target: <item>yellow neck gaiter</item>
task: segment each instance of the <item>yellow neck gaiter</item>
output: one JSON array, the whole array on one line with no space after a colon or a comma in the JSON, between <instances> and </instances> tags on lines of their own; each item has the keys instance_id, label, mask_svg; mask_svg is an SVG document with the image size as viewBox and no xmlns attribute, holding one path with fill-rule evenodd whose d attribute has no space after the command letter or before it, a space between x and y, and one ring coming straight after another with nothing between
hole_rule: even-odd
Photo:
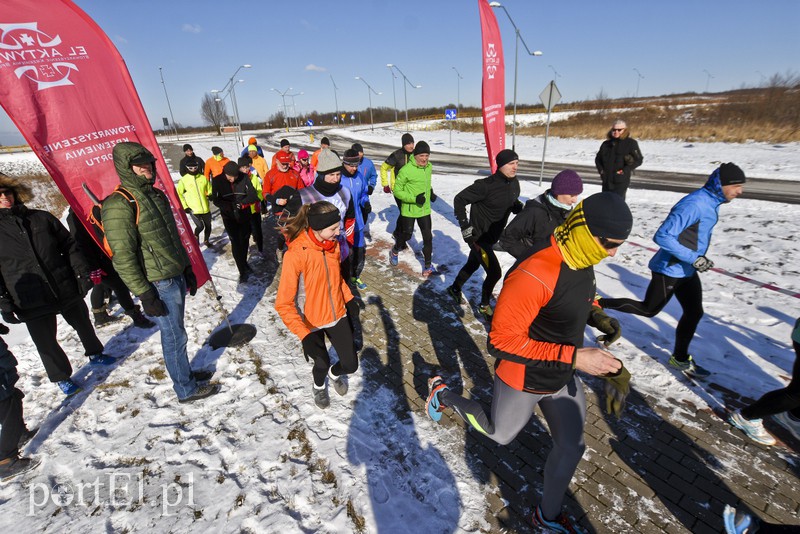
<instances>
[{"instance_id":1,"label":"yellow neck gaiter","mask_svg":"<svg viewBox=\"0 0 800 534\"><path fill-rule=\"evenodd\" d=\"M564 223L556 228L554 232L557 244L568 266L574 270L583 269L595 265L608 256L608 251L596 241L588 228L583 210L583 202L580 202L572 211Z\"/></svg>"},{"instance_id":2,"label":"yellow neck gaiter","mask_svg":"<svg viewBox=\"0 0 800 534\"><path fill-rule=\"evenodd\" d=\"M220 154L216 154L218 155L213 155L213 158L217 161L221 161L222 159L222 155Z\"/></svg>"}]
</instances>

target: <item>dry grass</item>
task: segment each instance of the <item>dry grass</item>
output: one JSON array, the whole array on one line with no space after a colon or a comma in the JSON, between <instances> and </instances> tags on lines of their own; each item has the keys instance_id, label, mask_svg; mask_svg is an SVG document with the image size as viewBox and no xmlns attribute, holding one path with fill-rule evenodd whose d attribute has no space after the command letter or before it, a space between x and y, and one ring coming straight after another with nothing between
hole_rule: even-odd
<instances>
[{"instance_id":1,"label":"dry grass","mask_svg":"<svg viewBox=\"0 0 800 534\"><path fill-rule=\"evenodd\" d=\"M772 143L800 142L800 83L796 77L787 76L779 86L741 90L711 95L677 95L644 99L597 100L556 106L554 111L578 111L575 115L563 121L551 122L549 135L567 138L579 138L604 139L613 121L620 117L627 122L633 138L649 140L679 140L685 142L740 142L754 141ZM480 119L466 119L458 122L457 129L464 131L484 131ZM545 132L544 125L518 126L517 133L521 135L542 136ZM544 112L543 107L529 109L518 109L518 115L529 112ZM506 130L511 133L511 125Z\"/></svg>"}]
</instances>

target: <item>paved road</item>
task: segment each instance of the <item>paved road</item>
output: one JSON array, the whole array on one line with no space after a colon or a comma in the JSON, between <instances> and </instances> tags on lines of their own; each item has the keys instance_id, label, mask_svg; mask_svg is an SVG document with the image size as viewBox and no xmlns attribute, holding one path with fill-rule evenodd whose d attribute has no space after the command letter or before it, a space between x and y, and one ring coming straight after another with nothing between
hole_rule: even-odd
<instances>
[{"instance_id":1,"label":"paved road","mask_svg":"<svg viewBox=\"0 0 800 534\"><path fill-rule=\"evenodd\" d=\"M637 170L634 175L632 188L680 192L690 192L700 187L705 183L707 176L696 174ZM748 180L742 198L794 204L800 204L800 182L759 178L752 178ZM442 153L434 155L432 159L438 173L447 173L486 174L488 170L487 158L483 156L467 156ZM578 171L585 183L600 184L599 177L594 166L563 165L545 163L544 178L553 176L558 172L568 167ZM373 142L361 142L366 152L378 166L384 157L397 147ZM539 182L539 178L541 162L533 160L522 160L520 166L519 179ZM326 135L331 140L333 148L341 153L353 143L350 139L316 131L315 137ZM265 144L277 148L283 134L279 132ZM319 147L304 147L315 150Z\"/></svg>"}]
</instances>

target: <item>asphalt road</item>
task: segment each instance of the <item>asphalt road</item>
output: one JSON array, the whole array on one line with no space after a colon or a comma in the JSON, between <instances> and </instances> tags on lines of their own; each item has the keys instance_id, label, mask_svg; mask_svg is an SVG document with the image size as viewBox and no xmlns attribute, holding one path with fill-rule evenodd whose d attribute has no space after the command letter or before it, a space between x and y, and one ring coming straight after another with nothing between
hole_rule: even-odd
<instances>
[{"instance_id":1,"label":"asphalt road","mask_svg":"<svg viewBox=\"0 0 800 534\"><path fill-rule=\"evenodd\" d=\"M690 192L699 188L706 182L707 176L697 174L636 170L632 179L631 189L657 190L679 192ZM749 178L741 198L753 199L794 204L800 204L800 183L795 181L755 178ZM435 153L430 156L436 173L487 175L489 167L486 155L476 156L455 155L444 153ZM562 165L546 163L544 170L545 181L567 167L578 172L585 183L601 184L595 166ZM399 147L372 142L361 142L366 154L374 161L377 167L390 152ZM518 179L539 182L541 161L523 159L520 163ZM334 149L342 155L344 150L352 144L352 140L316 130L314 133L316 138L326 135L330 140ZM267 142L263 144L274 149L278 148L282 133L278 132L270 137ZM319 147L302 146L311 152ZM299 149L293 145L293 150Z\"/></svg>"}]
</instances>

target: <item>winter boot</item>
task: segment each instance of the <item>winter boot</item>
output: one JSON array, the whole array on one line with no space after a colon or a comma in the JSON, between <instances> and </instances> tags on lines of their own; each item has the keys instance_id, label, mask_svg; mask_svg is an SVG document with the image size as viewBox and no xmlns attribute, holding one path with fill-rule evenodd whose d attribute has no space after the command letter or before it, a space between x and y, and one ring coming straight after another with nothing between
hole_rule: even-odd
<instances>
[{"instance_id":1,"label":"winter boot","mask_svg":"<svg viewBox=\"0 0 800 534\"><path fill-rule=\"evenodd\" d=\"M0 461L0 481L4 482L9 480L38 466L41 461L23 457L17 455Z\"/></svg>"},{"instance_id":2,"label":"winter boot","mask_svg":"<svg viewBox=\"0 0 800 534\"><path fill-rule=\"evenodd\" d=\"M154 327L156 324L145 316L143 314L138 306L135 306L132 310L128 310L125 312L133 321L133 325L139 328L148 329Z\"/></svg>"},{"instance_id":3,"label":"winter boot","mask_svg":"<svg viewBox=\"0 0 800 534\"><path fill-rule=\"evenodd\" d=\"M93 308L92 311L94 318L94 323L96 327L100 327L116 322L121 319L118 317L112 316L107 313L107 308L104 306L100 308Z\"/></svg>"}]
</instances>

